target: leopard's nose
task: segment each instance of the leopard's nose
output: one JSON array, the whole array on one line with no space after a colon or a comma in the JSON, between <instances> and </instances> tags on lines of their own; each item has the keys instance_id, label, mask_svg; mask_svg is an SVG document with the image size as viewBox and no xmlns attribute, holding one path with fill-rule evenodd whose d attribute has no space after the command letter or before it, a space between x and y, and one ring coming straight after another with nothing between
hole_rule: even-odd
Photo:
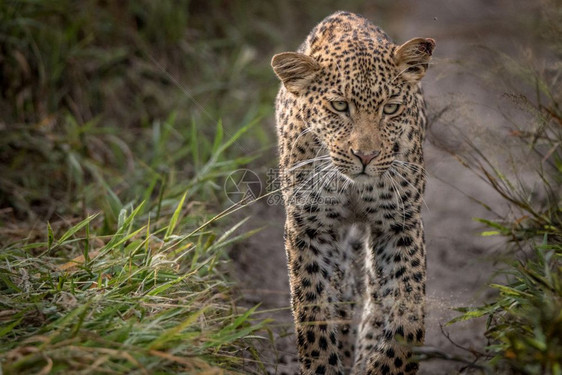
<instances>
[{"instance_id":1,"label":"leopard's nose","mask_svg":"<svg viewBox=\"0 0 562 375\"><path fill-rule=\"evenodd\" d=\"M353 155L359 158L363 165L363 166L367 166L370 162L380 154L380 151L374 151L366 152L353 150L352 147L350 150Z\"/></svg>"}]
</instances>

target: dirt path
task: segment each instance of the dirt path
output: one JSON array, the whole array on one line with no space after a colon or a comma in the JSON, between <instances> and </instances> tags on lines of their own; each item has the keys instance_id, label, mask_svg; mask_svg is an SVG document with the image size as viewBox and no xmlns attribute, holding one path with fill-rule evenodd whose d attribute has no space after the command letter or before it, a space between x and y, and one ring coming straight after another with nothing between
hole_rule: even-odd
<instances>
[{"instance_id":1,"label":"dirt path","mask_svg":"<svg viewBox=\"0 0 562 375\"><path fill-rule=\"evenodd\" d=\"M512 21L518 15L532 10L526 2L500 1L488 1L434 0L421 2L399 1L396 9L384 23L378 18L376 6L362 13L375 22L385 25L386 31L400 42L416 36L433 37L437 42L434 65L424 80L430 111L435 112L450 102L463 103L462 108L455 108L444 120L434 126L431 133L442 135L449 125L448 118L459 126L467 126L469 134L481 134L493 130L501 133L504 121L495 108L502 94L501 89L494 91L478 84L469 64L453 62L478 59L485 49L474 47L475 43L509 52L518 47L523 33ZM491 217L482 207L471 200L466 193L493 204L497 197L493 191L446 153L431 144L426 141L426 166L429 176L425 199L427 204L424 214L428 255L427 314L427 344L449 353L457 353L471 359L470 354L455 347L442 332L441 326L457 314L452 309L459 306L468 306L485 297L482 292L493 271L492 264L486 259L498 243L477 235L482 228L473 217ZM263 202L252 206L245 214L254 216L248 226L259 227L267 223L267 228L233 250L236 267L236 276L243 286L242 292L248 302L261 304L265 316L275 319L277 352L271 350L271 365L269 369L272 374L293 374L296 368L292 318L289 309L289 290L282 237L284 214L282 206L269 206ZM482 347L483 321L473 321L445 328L453 341L461 346L478 348ZM422 364L420 374L456 374L464 365L434 360Z\"/></svg>"}]
</instances>

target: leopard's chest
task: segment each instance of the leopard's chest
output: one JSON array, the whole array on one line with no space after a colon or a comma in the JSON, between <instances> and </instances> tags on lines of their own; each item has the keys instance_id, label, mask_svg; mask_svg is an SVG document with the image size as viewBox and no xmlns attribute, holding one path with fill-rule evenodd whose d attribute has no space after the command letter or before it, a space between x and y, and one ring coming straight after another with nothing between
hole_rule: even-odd
<instances>
[{"instance_id":1,"label":"leopard's chest","mask_svg":"<svg viewBox=\"0 0 562 375\"><path fill-rule=\"evenodd\" d=\"M320 225L337 229L341 231L343 228L357 224L367 224L374 233L386 231L394 223L399 220L408 203L404 202L392 186L388 187L384 184L359 185L355 184L347 186L344 190L333 187L325 187L306 197L300 202L305 204L297 205L293 207L305 217L312 215Z\"/></svg>"}]
</instances>

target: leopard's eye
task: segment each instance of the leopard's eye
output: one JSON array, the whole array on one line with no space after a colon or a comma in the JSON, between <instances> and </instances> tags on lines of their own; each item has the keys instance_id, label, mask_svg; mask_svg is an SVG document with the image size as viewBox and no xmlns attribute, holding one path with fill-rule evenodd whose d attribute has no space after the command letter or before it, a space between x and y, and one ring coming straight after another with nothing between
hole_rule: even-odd
<instances>
[{"instance_id":1,"label":"leopard's eye","mask_svg":"<svg viewBox=\"0 0 562 375\"><path fill-rule=\"evenodd\" d=\"M333 108L335 110L339 112L347 112L349 107L347 102L345 101L333 101L332 100L331 105Z\"/></svg>"},{"instance_id":2,"label":"leopard's eye","mask_svg":"<svg viewBox=\"0 0 562 375\"><path fill-rule=\"evenodd\" d=\"M383 113L386 115L391 115L396 114L400 107L400 104L396 103L387 103L383 108Z\"/></svg>"}]
</instances>

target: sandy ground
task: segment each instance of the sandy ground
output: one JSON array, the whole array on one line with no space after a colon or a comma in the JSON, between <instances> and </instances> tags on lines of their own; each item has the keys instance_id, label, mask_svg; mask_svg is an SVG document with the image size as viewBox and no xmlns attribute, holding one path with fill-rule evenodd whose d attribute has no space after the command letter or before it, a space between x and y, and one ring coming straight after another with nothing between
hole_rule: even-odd
<instances>
[{"instance_id":1,"label":"sandy ground","mask_svg":"<svg viewBox=\"0 0 562 375\"><path fill-rule=\"evenodd\" d=\"M429 175L425 199L427 204L424 214L428 254L427 303L427 345L448 353L455 353L469 359L475 358L468 352L457 348L444 334L441 327L457 314L452 308L473 305L486 297L485 286L493 272L493 264L488 260L499 241L477 235L484 228L472 218L493 216L468 197L473 196L502 209L497 196L489 187L464 168L450 155L434 145L432 141L445 139L451 144L460 144L459 140L445 138L450 126L465 127L467 135L500 134L506 132L504 120L497 108L501 103L502 88L498 85L484 86L474 77L478 75L466 61L478 61L487 51L479 45L513 54L518 53L526 40L511 20L526 12L533 12L531 6L522 1L491 1L433 0L424 2L402 1L397 3L395 12L390 11L390 18L382 21L378 18L376 5L363 14L374 22L385 25L386 31L400 42L416 36L431 37L437 41L434 63L423 82L430 112L435 113L450 103L463 103L447 113L443 119L434 125L426 143L426 168ZM232 253L235 263L234 274L238 281L246 303L253 304L260 303L263 317L275 319L276 349L266 343L263 350L269 350L270 374L293 374L296 370L293 325L289 307L289 291L282 237L284 217L283 207L268 205L263 201L248 208L243 214L252 216L249 227L267 226L264 230L235 248ZM443 328L456 344L469 348L481 348L485 343L483 339L484 322L475 320ZM422 363L420 374L445 374L468 373L463 364L447 361L434 360Z\"/></svg>"}]
</instances>

